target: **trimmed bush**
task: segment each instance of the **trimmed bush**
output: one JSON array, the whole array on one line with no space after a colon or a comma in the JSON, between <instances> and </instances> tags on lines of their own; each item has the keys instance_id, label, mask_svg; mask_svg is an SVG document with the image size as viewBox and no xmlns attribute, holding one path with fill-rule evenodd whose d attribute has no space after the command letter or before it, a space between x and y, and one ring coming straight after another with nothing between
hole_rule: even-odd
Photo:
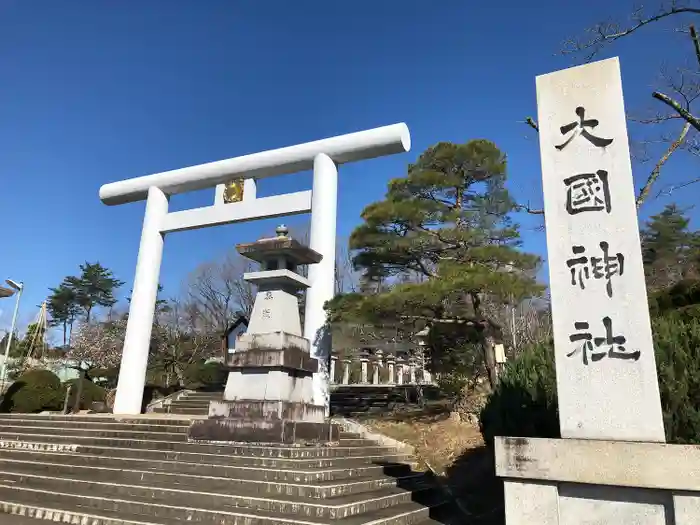
<instances>
[{"instance_id":1,"label":"trimmed bush","mask_svg":"<svg viewBox=\"0 0 700 525\"><path fill-rule=\"evenodd\" d=\"M38 369L29 371L23 374L9 387L0 405L0 412L35 413L43 411L61 411L64 402L63 391L60 379L52 371Z\"/></svg>"},{"instance_id":2,"label":"trimmed bush","mask_svg":"<svg viewBox=\"0 0 700 525\"><path fill-rule=\"evenodd\" d=\"M481 431L486 442L491 444L494 436L541 437L559 437L559 433L553 349L551 345L540 345L526 349L518 358L506 364L500 385L489 398L481 413ZM689 319L684 313L673 312L652 320L660 392L667 442L673 443L700 444L700 318Z\"/></svg>"},{"instance_id":3,"label":"trimmed bush","mask_svg":"<svg viewBox=\"0 0 700 525\"><path fill-rule=\"evenodd\" d=\"M79 409L82 410L90 409L93 402L104 402L106 398L106 391L105 389L86 379L73 379L66 381L65 388L71 387L71 391L68 404L71 409L75 409L79 387L79 382L82 382L81 397Z\"/></svg>"},{"instance_id":4,"label":"trimmed bush","mask_svg":"<svg viewBox=\"0 0 700 525\"><path fill-rule=\"evenodd\" d=\"M556 394L556 379L554 367L554 353L551 345L542 344L528 347L515 359L507 363L498 386L488 399L480 414L481 431L486 443L492 444L494 436L542 437L559 437L558 408Z\"/></svg>"},{"instance_id":5,"label":"trimmed bush","mask_svg":"<svg viewBox=\"0 0 700 525\"><path fill-rule=\"evenodd\" d=\"M688 319L685 312L669 314L653 320L653 326L659 383L667 442L673 443L700 444L700 318Z\"/></svg>"},{"instance_id":6,"label":"trimmed bush","mask_svg":"<svg viewBox=\"0 0 700 525\"><path fill-rule=\"evenodd\" d=\"M185 386L187 389L216 391L224 388L228 375L228 370L221 362L215 362L203 363L203 362L191 364L185 371Z\"/></svg>"}]
</instances>

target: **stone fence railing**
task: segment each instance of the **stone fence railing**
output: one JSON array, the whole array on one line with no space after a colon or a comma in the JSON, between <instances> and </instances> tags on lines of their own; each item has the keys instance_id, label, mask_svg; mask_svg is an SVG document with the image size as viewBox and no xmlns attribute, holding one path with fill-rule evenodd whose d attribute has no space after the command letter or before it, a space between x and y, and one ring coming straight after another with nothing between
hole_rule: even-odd
<instances>
[{"instance_id":1,"label":"stone fence railing","mask_svg":"<svg viewBox=\"0 0 700 525\"><path fill-rule=\"evenodd\" d=\"M434 384L431 373L426 369L424 360L419 357L407 357L390 354L384 355L381 349L372 355L364 354L350 357L331 354L330 377L331 384L338 385L397 385Z\"/></svg>"}]
</instances>

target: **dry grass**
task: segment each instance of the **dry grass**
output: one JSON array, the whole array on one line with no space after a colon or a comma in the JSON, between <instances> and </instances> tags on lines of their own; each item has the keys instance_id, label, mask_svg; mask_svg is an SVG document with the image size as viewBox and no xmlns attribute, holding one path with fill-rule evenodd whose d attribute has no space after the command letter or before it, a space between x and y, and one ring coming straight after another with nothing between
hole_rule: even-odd
<instances>
[{"instance_id":1,"label":"dry grass","mask_svg":"<svg viewBox=\"0 0 700 525\"><path fill-rule=\"evenodd\" d=\"M502 483L495 475L492 454L485 446L478 427L472 424L453 420L446 414L406 414L362 421L365 425L377 432L408 444L415 448L417 459L438 474L457 500L464 518L474 525L503 525L503 500Z\"/></svg>"},{"instance_id":2,"label":"dry grass","mask_svg":"<svg viewBox=\"0 0 700 525\"><path fill-rule=\"evenodd\" d=\"M413 446L421 462L426 463L435 472L441 475L446 475L446 469L461 457L466 450L477 449L483 446L483 441L478 427L468 423L458 422L443 414L439 415L418 416L405 420L384 419L370 421L366 423L377 432Z\"/></svg>"}]
</instances>

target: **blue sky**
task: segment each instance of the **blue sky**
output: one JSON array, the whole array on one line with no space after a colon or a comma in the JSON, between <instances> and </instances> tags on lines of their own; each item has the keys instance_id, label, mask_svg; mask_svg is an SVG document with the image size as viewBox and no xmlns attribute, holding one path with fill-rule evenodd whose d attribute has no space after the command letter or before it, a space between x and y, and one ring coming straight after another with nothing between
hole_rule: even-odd
<instances>
[{"instance_id":1,"label":"blue sky","mask_svg":"<svg viewBox=\"0 0 700 525\"><path fill-rule=\"evenodd\" d=\"M411 153L342 167L340 182L339 236L348 236L364 206L383 197L388 179L404 174L405 165L436 141L494 140L509 156L509 187L519 200L542 204L537 138L522 122L527 115L536 115L534 76L573 65L575 59L556 55L563 41L599 20L626 14L628 2L555 0L484 2L457 0L358 0L354 2L207 0L124 0L0 0L0 223L3 227L0 275L27 283L19 322L25 326L37 313L37 306L65 275L77 273L79 263L99 261L127 283L120 296L128 295L135 266L144 202L109 208L99 202L98 189L104 183L398 122L408 123L414 144ZM199 264L272 230L279 219L174 234L167 239L161 276L167 295L177 294L184 277ZM600 57L621 56L627 109L655 107L650 95L661 61L689 51L684 39L661 26L608 49ZM304 173L262 181L259 196L310 188L310 174ZM533 230L539 218L520 215L526 249L545 255L544 234ZM663 175L664 184L682 180L698 167L691 158L680 156L671 160ZM171 210L211 204L212 190L173 197ZM687 206L698 198L698 186L673 195L675 201ZM8 327L13 301L0 302L0 328ZM643 219L669 201L667 197L643 207ZM634 168L637 187L645 180L649 167ZM303 217L286 222L298 225Z\"/></svg>"}]
</instances>

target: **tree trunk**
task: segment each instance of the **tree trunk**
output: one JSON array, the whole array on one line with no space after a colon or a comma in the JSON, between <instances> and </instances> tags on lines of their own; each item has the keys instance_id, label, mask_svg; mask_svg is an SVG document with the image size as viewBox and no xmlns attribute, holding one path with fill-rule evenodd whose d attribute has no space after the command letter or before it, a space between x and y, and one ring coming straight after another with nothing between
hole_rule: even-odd
<instances>
[{"instance_id":1,"label":"tree trunk","mask_svg":"<svg viewBox=\"0 0 700 525\"><path fill-rule=\"evenodd\" d=\"M63 347L65 348L67 345L67 335L68 325L67 321L63 321Z\"/></svg>"},{"instance_id":2,"label":"tree trunk","mask_svg":"<svg viewBox=\"0 0 700 525\"><path fill-rule=\"evenodd\" d=\"M487 370L490 385L492 391L495 390L498 385L499 377L495 354L496 340L489 328L486 328L483 334L482 341L482 345L485 365Z\"/></svg>"},{"instance_id":3,"label":"tree trunk","mask_svg":"<svg viewBox=\"0 0 700 525\"><path fill-rule=\"evenodd\" d=\"M496 340L492 325L487 321L482 321L481 332L482 346L484 362L487 372L492 392L498 386L498 371L495 352ZM475 316L481 318L481 301L478 292L469 292L474 310Z\"/></svg>"},{"instance_id":4,"label":"tree trunk","mask_svg":"<svg viewBox=\"0 0 700 525\"><path fill-rule=\"evenodd\" d=\"M74 413L79 413L81 401L82 399L83 383L85 372L80 368L79 373L77 384L76 398L73 410Z\"/></svg>"},{"instance_id":5,"label":"tree trunk","mask_svg":"<svg viewBox=\"0 0 700 525\"><path fill-rule=\"evenodd\" d=\"M174 368L178 381L178 385L180 388L184 388L185 384L184 371L180 367L176 365Z\"/></svg>"}]
</instances>

